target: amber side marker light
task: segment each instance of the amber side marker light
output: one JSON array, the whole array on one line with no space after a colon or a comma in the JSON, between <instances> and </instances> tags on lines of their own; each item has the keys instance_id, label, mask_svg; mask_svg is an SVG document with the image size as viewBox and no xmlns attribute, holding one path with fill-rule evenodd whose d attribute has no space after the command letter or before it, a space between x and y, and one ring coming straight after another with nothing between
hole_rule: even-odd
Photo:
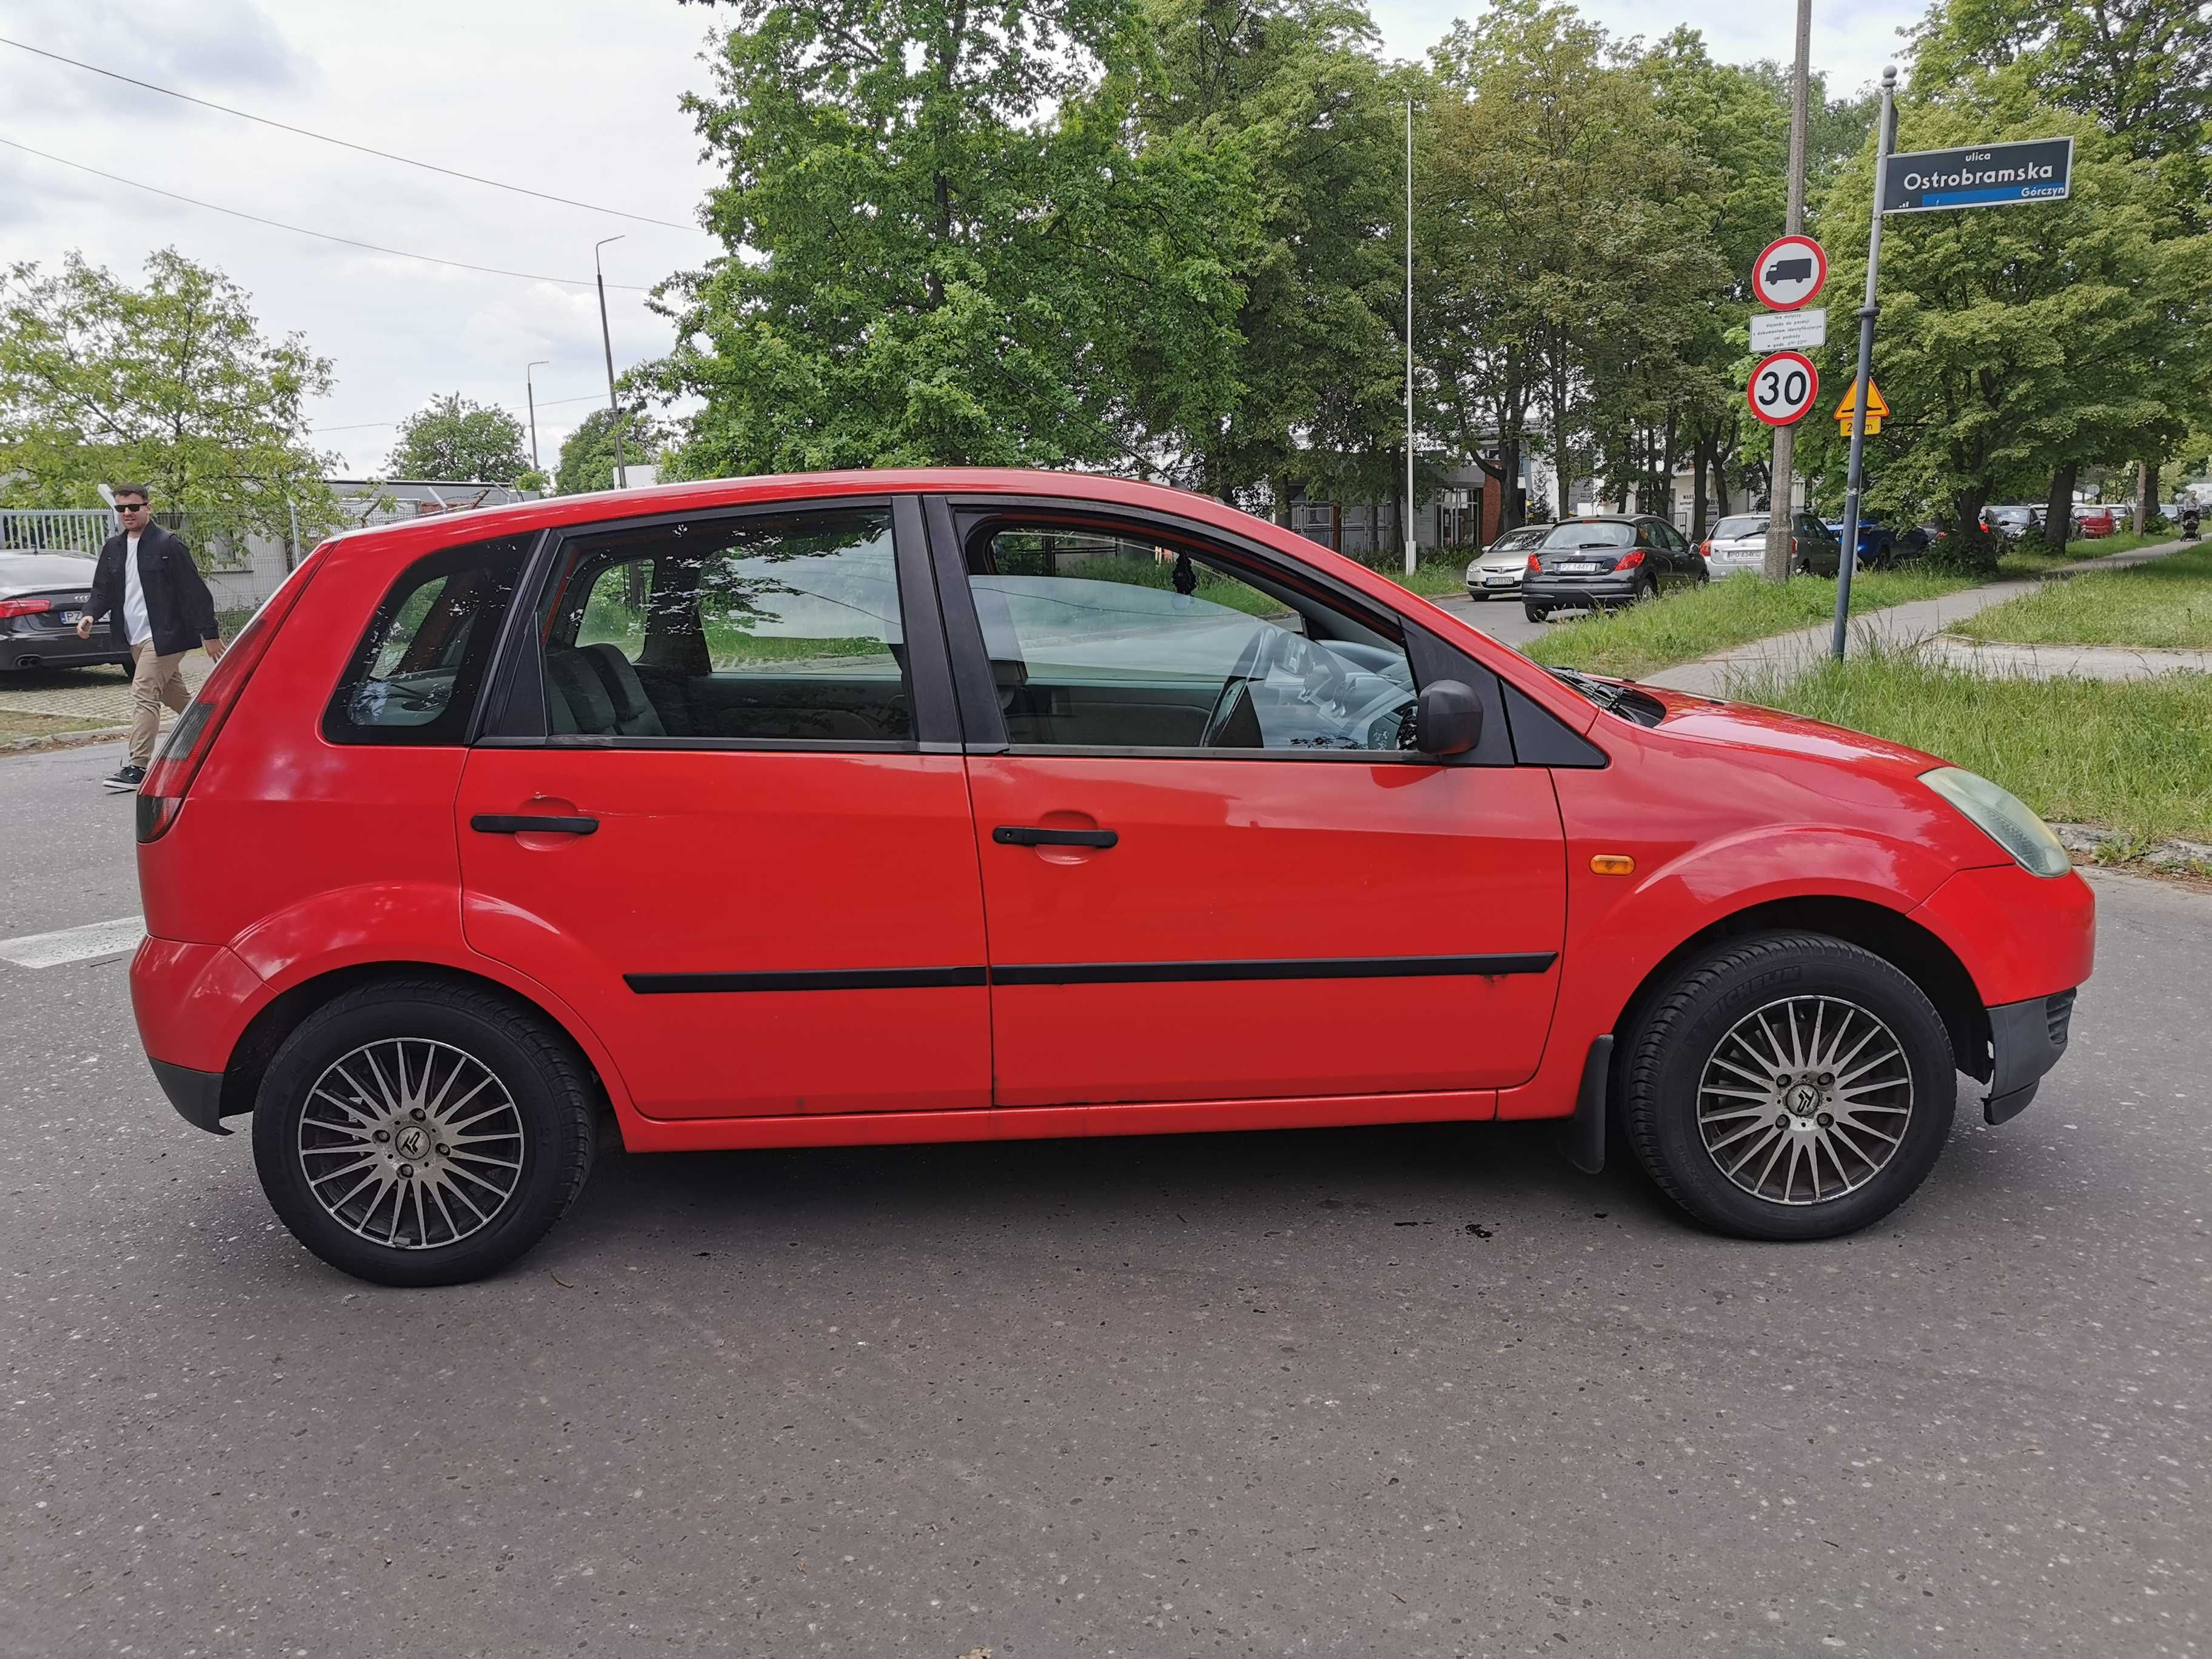
<instances>
[{"instance_id":1,"label":"amber side marker light","mask_svg":"<svg viewBox=\"0 0 2212 1659\"><path fill-rule=\"evenodd\" d=\"M1590 867L1594 872L1601 875L1624 876L1632 874L1636 867L1634 859L1629 855L1601 854L1593 856L1590 860Z\"/></svg>"}]
</instances>

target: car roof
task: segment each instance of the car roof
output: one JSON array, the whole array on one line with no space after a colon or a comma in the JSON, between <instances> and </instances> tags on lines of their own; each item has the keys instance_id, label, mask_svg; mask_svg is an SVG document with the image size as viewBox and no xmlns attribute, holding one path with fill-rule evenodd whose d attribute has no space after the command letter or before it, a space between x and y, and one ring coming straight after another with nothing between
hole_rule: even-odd
<instances>
[{"instance_id":1,"label":"car roof","mask_svg":"<svg viewBox=\"0 0 2212 1659\"><path fill-rule=\"evenodd\" d=\"M16 591L36 587L89 586L96 568L96 562L89 557L39 550L12 550L0 552L0 589Z\"/></svg>"}]
</instances>

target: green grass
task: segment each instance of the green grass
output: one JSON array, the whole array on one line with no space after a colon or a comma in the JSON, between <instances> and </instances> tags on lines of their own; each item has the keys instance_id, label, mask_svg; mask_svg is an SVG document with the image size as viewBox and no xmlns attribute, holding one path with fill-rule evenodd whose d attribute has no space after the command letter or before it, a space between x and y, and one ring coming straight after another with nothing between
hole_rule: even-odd
<instances>
[{"instance_id":1,"label":"green grass","mask_svg":"<svg viewBox=\"0 0 2212 1659\"><path fill-rule=\"evenodd\" d=\"M2026 643L2212 648L2212 546L2199 545L2136 568L2090 573L2046 584L2040 591L1967 617L1953 630L1973 639Z\"/></svg>"},{"instance_id":2,"label":"green grass","mask_svg":"<svg viewBox=\"0 0 2212 1659\"><path fill-rule=\"evenodd\" d=\"M2102 825L2135 841L2174 836L2212 840L2212 675L2172 674L2140 681L2037 680L1953 668L1911 651L1876 647L1840 664L1826 663L1785 686L1747 686L1746 699L1901 742L1989 777L2015 793L2047 820Z\"/></svg>"},{"instance_id":3,"label":"green grass","mask_svg":"<svg viewBox=\"0 0 2212 1659\"><path fill-rule=\"evenodd\" d=\"M1802 575L1776 585L1747 573L1606 615L1568 621L1528 647L1528 654L1540 663L1632 678L1662 668L1826 620L1833 615L1836 586L1834 579ZM1859 616L1911 600L1932 598L1973 585L1967 580L1907 569L1862 573L1853 579L1851 615Z\"/></svg>"},{"instance_id":4,"label":"green grass","mask_svg":"<svg viewBox=\"0 0 2212 1659\"><path fill-rule=\"evenodd\" d=\"M1369 567L1418 595L1431 598L1466 592L1466 570L1473 554L1444 559L1422 559L1410 575L1403 570L1402 561L1389 566L1375 565Z\"/></svg>"},{"instance_id":5,"label":"green grass","mask_svg":"<svg viewBox=\"0 0 2212 1659\"><path fill-rule=\"evenodd\" d=\"M0 709L0 740L93 729L116 722Z\"/></svg>"},{"instance_id":6,"label":"green grass","mask_svg":"<svg viewBox=\"0 0 2212 1659\"><path fill-rule=\"evenodd\" d=\"M2063 552L2054 551L2039 541L2022 543L2003 553L1999 562L1999 574L2008 577L2021 577L2042 574L2059 565L2082 560L2099 558L2176 540L2179 532L2170 529L2138 534L2130 531L2103 538L2080 538L2069 543Z\"/></svg>"}]
</instances>

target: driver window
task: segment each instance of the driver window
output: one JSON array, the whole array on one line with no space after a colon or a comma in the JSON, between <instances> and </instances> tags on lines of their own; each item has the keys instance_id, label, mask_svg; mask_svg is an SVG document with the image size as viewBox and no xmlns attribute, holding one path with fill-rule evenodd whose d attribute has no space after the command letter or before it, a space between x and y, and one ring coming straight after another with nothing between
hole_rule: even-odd
<instances>
[{"instance_id":1,"label":"driver window","mask_svg":"<svg viewBox=\"0 0 2212 1659\"><path fill-rule=\"evenodd\" d=\"M1413 679L1402 645L1355 621L1300 600L1304 613L1205 554L1101 532L1010 527L978 538L969 550L969 578L1012 744L1206 751L1401 750L1411 745Z\"/></svg>"}]
</instances>

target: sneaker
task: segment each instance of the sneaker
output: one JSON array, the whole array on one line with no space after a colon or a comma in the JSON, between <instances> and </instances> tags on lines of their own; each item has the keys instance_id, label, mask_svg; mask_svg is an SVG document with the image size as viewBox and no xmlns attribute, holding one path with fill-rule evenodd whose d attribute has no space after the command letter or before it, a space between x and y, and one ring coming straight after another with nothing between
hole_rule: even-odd
<instances>
[{"instance_id":1,"label":"sneaker","mask_svg":"<svg viewBox=\"0 0 2212 1659\"><path fill-rule=\"evenodd\" d=\"M136 792L145 775L145 768L133 764L125 764L115 773L100 781L103 789L113 793Z\"/></svg>"}]
</instances>

